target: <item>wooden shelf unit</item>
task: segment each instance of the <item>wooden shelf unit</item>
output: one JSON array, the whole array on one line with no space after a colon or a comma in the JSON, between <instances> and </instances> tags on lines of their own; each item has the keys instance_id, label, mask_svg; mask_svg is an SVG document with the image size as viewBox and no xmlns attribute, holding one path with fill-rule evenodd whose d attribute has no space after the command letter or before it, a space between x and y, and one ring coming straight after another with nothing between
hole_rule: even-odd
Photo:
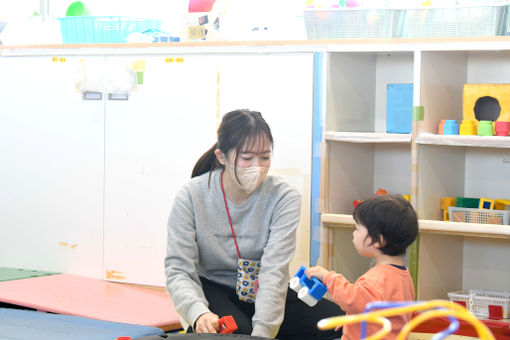
<instances>
[{"instance_id":1,"label":"wooden shelf unit","mask_svg":"<svg viewBox=\"0 0 510 340\"><path fill-rule=\"evenodd\" d=\"M321 256L323 264L345 275L349 280L355 280L371 266L371 262L358 255L352 245L353 201L369 197L381 187L390 193L409 194L418 213L420 228L417 263L418 299L448 298L447 292L463 289L481 289L506 292L510 283L510 226L500 225L443 222L440 207L440 197L465 197L510 198L510 137L448 136L437 135L437 128L441 119L453 119L462 122L462 90L465 83L510 83L510 45L482 49L470 42L452 49L447 43L442 46L414 45L407 50L395 45L374 46L363 50L332 50L324 55L323 110L324 123L321 186L321 209L322 243ZM386 133L386 86L393 83L414 83L413 106L424 106L424 120L413 124L413 133L399 135Z\"/></svg>"}]
</instances>

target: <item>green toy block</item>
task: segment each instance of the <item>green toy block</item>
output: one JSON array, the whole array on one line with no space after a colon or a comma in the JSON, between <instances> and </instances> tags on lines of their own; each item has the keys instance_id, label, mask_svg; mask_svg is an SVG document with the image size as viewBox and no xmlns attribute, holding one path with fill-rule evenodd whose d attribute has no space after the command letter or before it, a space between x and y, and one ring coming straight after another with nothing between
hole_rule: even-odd
<instances>
[{"instance_id":1,"label":"green toy block","mask_svg":"<svg viewBox=\"0 0 510 340\"><path fill-rule=\"evenodd\" d=\"M460 197L456 197L455 201L456 201L455 205L457 206L455 207L472 208L478 208L479 206L479 204L480 198L474 198Z\"/></svg>"}]
</instances>

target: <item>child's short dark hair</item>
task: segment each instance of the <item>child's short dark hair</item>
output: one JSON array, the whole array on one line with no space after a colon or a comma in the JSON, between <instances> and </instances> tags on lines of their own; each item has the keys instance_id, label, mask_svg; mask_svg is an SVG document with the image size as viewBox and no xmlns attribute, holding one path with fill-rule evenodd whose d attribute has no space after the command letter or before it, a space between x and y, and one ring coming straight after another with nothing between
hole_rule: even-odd
<instances>
[{"instance_id":1,"label":"child's short dark hair","mask_svg":"<svg viewBox=\"0 0 510 340\"><path fill-rule=\"evenodd\" d=\"M383 254L393 256L404 255L407 249L417 237L418 233L418 219L415 211L409 202L400 195L378 195L362 201L355 209L353 213L353 217L356 222L366 227L373 242L377 242L383 236L385 243L380 249Z\"/></svg>"}]
</instances>

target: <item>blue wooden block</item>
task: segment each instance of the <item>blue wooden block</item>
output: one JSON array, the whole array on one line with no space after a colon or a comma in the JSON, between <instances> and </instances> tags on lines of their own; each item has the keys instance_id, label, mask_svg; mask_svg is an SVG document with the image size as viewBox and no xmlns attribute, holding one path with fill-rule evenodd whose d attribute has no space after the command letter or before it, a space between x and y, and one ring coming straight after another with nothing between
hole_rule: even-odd
<instances>
[{"instance_id":1,"label":"blue wooden block","mask_svg":"<svg viewBox=\"0 0 510 340\"><path fill-rule=\"evenodd\" d=\"M403 83L405 84L387 84L387 106L386 129L387 133L411 133L412 127L413 90L413 84Z\"/></svg>"}]
</instances>

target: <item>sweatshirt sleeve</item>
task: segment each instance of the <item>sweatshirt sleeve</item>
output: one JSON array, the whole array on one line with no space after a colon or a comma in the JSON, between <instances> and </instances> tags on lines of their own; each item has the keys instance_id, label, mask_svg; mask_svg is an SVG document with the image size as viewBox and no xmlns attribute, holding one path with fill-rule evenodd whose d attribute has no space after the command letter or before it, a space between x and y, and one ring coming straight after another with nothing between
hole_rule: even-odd
<instances>
[{"instance_id":1,"label":"sweatshirt sleeve","mask_svg":"<svg viewBox=\"0 0 510 340\"><path fill-rule=\"evenodd\" d=\"M381 298L377 292L373 287L377 287L377 282L371 277L362 276L353 284L348 281L343 275L330 271L324 278L323 283L325 284L332 299L336 303L346 312L350 314L362 313L367 303L374 301L379 301Z\"/></svg>"},{"instance_id":2,"label":"sweatshirt sleeve","mask_svg":"<svg viewBox=\"0 0 510 340\"><path fill-rule=\"evenodd\" d=\"M289 270L288 265L295 251L296 235L296 231L300 218L301 198L297 192L293 190L281 200L274 209L270 226L270 234L268 242L264 250L261 260L261 268L259 274L259 288L256 296L255 305L255 313L252 320L253 326L252 336L257 336L274 338L277 334L280 326L283 321L284 311L289 279Z\"/></svg>"},{"instance_id":3,"label":"sweatshirt sleeve","mask_svg":"<svg viewBox=\"0 0 510 340\"><path fill-rule=\"evenodd\" d=\"M196 233L192 201L188 190L184 187L178 192L174 201L168 221L168 231L167 248L165 260L166 285L175 306L176 310L185 321L193 326L197 318L204 313L209 312L208 303L206 299L196 270L199 257L196 239Z\"/></svg>"}]
</instances>

